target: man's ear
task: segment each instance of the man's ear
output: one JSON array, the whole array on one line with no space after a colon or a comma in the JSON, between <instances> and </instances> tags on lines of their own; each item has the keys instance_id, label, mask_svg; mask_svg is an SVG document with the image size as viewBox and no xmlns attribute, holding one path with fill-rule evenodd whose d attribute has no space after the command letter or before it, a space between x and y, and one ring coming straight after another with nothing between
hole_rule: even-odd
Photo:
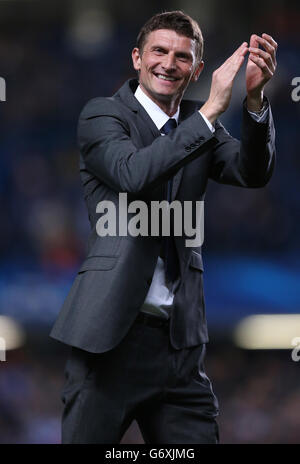
<instances>
[{"instance_id":1,"label":"man's ear","mask_svg":"<svg viewBox=\"0 0 300 464\"><path fill-rule=\"evenodd\" d=\"M139 48L134 48L132 51L132 58L134 69L137 71L139 71L141 67L141 60Z\"/></svg>"},{"instance_id":2,"label":"man's ear","mask_svg":"<svg viewBox=\"0 0 300 464\"><path fill-rule=\"evenodd\" d=\"M204 67L204 62L202 59L201 61L197 67L196 68L192 77L192 81L196 82L198 79Z\"/></svg>"}]
</instances>

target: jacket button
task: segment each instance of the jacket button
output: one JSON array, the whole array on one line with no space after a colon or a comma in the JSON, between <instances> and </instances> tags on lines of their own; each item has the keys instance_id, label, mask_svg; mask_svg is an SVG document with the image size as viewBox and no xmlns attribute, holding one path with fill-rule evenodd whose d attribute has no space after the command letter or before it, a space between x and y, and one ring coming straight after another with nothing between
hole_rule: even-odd
<instances>
[{"instance_id":1,"label":"jacket button","mask_svg":"<svg viewBox=\"0 0 300 464\"><path fill-rule=\"evenodd\" d=\"M148 278L150 279L147 279L147 284L150 285L151 285L152 281L152 278Z\"/></svg>"},{"instance_id":2,"label":"jacket button","mask_svg":"<svg viewBox=\"0 0 300 464\"><path fill-rule=\"evenodd\" d=\"M185 151L187 152L191 151L191 149L188 145L188 147L185 147Z\"/></svg>"},{"instance_id":3,"label":"jacket button","mask_svg":"<svg viewBox=\"0 0 300 464\"><path fill-rule=\"evenodd\" d=\"M205 137L201 136L200 136L198 140L200 142L204 141L205 139Z\"/></svg>"}]
</instances>

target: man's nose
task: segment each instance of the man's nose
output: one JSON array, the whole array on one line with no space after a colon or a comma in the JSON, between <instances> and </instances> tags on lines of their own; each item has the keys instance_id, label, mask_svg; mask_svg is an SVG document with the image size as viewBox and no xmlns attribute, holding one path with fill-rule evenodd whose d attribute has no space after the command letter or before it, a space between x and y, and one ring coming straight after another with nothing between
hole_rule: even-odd
<instances>
[{"instance_id":1,"label":"man's nose","mask_svg":"<svg viewBox=\"0 0 300 464\"><path fill-rule=\"evenodd\" d=\"M174 54L169 53L168 55L165 55L165 58L162 64L162 66L164 69L169 71L175 69L176 67L176 62Z\"/></svg>"}]
</instances>

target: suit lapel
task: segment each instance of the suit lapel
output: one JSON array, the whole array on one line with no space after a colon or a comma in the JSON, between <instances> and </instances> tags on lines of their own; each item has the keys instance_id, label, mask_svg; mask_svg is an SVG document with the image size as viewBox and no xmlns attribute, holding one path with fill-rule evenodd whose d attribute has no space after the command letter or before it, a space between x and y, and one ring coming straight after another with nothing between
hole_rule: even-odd
<instances>
[{"instance_id":1,"label":"suit lapel","mask_svg":"<svg viewBox=\"0 0 300 464\"><path fill-rule=\"evenodd\" d=\"M157 128L153 121L149 115L140 103L138 102L139 107L138 112L139 115L143 123L144 123L142 127L143 131L143 132L147 131L147 137L150 137L151 141L150 140L149 144L153 142L153 140L161 135L160 131Z\"/></svg>"},{"instance_id":2,"label":"suit lapel","mask_svg":"<svg viewBox=\"0 0 300 464\"><path fill-rule=\"evenodd\" d=\"M160 132L146 111L134 96L134 93L139 83L137 79L130 79L124 84L114 96L119 98L135 113L137 113L139 117L135 118L145 145L151 144L155 138L161 136ZM182 100L180 107L179 124L197 110L199 105L195 101L189 100ZM178 191L182 177L184 168L182 168L173 176L172 200L174 200Z\"/></svg>"},{"instance_id":3,"label":"suit lapel","mask_svg":"<svg viewBox=\"0 0 300 464\"><path fill-rule=\"evenodd\" d=\"M127 107L137 114L136 123L139 129L139 131L146 146L152 143L154 139L161 135L156 126L144 108L134 96L135 91L139 84L138 79L131 79L125 82L125 83L114 96L120 98Z\"/></svg>"}]
</instances>

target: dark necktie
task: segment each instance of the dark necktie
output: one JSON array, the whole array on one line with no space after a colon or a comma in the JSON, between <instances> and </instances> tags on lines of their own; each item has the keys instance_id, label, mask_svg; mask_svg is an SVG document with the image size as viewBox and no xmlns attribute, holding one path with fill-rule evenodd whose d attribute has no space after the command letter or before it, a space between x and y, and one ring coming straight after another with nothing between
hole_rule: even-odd
<instances>
[{"instance_id":1,"label":"dark necktie","mask_svg":"<svg viewBox=\"0 0 300 464\"><path fill-rule=\"evenodd\" d=\"M171 219L170 224L170 236L164 236L162 239L162 244L161 255L164 259L165 270L166 278L168 282L174 282L179 274L179 263L173 234L174 232L173 222ZM161 133L166 135L173 129L177 127L176 119L169 119L161 129ZM167 181L167 187L165 195L166 198L169 203L172 201L172 186L173 180L172 178Z\"/></svg>"}]
</instances>

